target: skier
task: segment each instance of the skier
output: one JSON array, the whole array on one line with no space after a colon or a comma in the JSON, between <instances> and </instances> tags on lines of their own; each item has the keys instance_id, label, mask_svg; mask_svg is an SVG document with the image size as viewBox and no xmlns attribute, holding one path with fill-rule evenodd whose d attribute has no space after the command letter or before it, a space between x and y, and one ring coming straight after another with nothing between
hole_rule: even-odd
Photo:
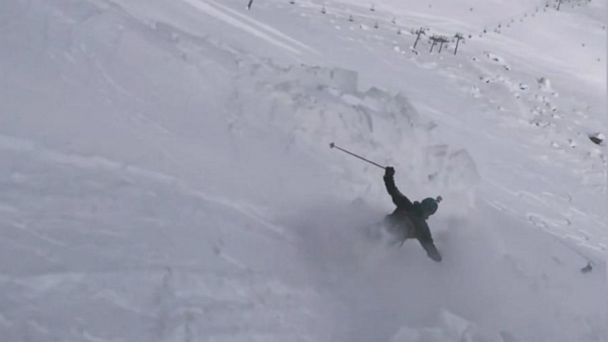
<instances>
[{"instance_id":1,"label":"skier","mask_svg":"<svg viewBox=\"0 0 608 342\"><path fill-rule=\"evenodd\" d=\"M426 198L421 202L417 201L413 203L399 191L394 182L395 169L389 166L385 168L384 181L387 190L397 208L389 215L385 218L385 222L391 232L397 235L401 238L401 245L407 239L414 238L418 240L431 259L439 263L442 259L441 256L434 244L429 228L426 222L429 216L435 213L441 200L440 196L436 199L430 198Z\"/></svg>"}]
</instances>

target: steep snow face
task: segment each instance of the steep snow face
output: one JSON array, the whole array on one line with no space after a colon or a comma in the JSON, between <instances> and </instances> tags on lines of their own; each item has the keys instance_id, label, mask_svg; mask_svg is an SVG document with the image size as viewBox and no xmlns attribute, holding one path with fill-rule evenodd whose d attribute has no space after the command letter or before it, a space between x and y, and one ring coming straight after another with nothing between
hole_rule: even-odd
<instances>
[{"instance_id":1,"label":"steep snow face","mask_svg":"<svg viewBox=\"0 0 608 342\"><path fill-rule=\"evenodd\" d=\"M242 1L11 0L0 3L0 317L0 335L9 341L457 341L606 341L606 298L605 150L586 137L605 131L605 71L605 1L565 7L559 12L535 8L527 2L438 1L406 8L392 1L368 10L369 2L257 1L248 13ZM441 209L429 222L444 262L433 264L414 240L399 248L389 245L379 222L393 208L381 182L382 170L327 147L333 141L383 165L396 165L398 186L413 200L443 194ZM426 38L414 50L411 29L430 25L430 33L471 33L457 55L430 53ZM530 12L516 25L486 34L477 31L502 18ZM589 262L592 272L580 272Z\"/></svg>"}]
</instances>

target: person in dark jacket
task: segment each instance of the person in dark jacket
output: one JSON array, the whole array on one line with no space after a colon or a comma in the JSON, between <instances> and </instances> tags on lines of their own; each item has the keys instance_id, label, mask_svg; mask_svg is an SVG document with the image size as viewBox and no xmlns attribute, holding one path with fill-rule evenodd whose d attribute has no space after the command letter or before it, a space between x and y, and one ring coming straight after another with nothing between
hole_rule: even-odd
<instances>
[{"instance_id":1,"label":"person in dark jacket","mask_svg":"<svg viewBox=\"0 0 608 342\"><path fill-rule=\"evenodd\" d=\"M385 221L388 225L390 230L400 238L402 245L405 240L414 238L418 240L430 258L437 262L442 260L441 256L434 244L431 233L426 221L429 217L436 212L438 208L438 204L441 200L440 196L436 199L430 198L426 198L421 202L417 201L413 203L404 195L399 191L394 182L394 176L395 172L394 168L389 166L385 168L384 182L387 190L397 208L390 214L386 217Z\"/></svg>"}]
</instances>

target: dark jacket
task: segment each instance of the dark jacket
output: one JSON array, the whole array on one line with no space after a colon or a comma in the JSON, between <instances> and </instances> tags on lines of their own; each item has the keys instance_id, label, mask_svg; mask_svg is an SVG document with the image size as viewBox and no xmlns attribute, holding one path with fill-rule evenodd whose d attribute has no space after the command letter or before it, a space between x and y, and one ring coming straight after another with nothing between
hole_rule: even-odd
<instances>
[{"instance_id":1,"label":"dark jacket","mask_svg":"<svg viewBox=\"0 0 608 342\"><path fill-rule=\"evenodd\" d=\"M442 259L433 242L430 230L426 222L427 216L419 202L412 203L408 198L399 191L394 182L393 176L385 175L384 180L385 185L388 192L391 197L393 202L397 207L387 218L388 223L394 226L398 226L401 230L403 239L414 238L418 240L427 253L430 258L438 262Z\"/></svg>"}]
</instances>

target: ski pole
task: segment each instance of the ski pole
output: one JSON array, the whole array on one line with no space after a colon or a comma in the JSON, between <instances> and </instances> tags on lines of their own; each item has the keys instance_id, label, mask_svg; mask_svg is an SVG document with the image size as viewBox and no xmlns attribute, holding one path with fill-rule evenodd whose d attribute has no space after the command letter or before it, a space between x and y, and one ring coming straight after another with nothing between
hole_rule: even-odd
<instances>
[{"instance_id":1,"label":"ski pole","mask_svg":"<svg viewBox=\"0 0 608 342\"><path fill-rule=\"evenodd\" d=\"M331 142L329 146L333 149L334 148L335 148L348 154L376 166L380 168L384 169L387 167L378 164L363 157L349 151L336 145L335 143Z\"/></svg>"}]
</instances>

